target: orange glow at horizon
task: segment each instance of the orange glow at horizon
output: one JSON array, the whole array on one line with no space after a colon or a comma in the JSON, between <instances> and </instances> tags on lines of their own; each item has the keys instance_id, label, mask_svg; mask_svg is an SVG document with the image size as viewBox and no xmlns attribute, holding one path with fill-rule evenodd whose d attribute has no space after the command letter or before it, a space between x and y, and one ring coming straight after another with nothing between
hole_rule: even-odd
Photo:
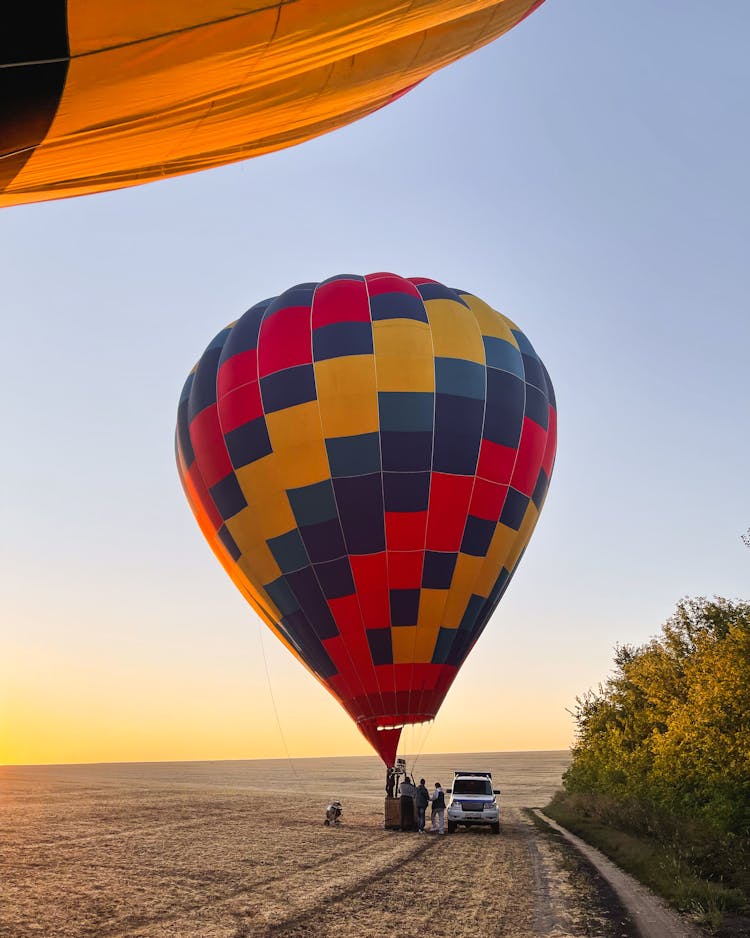
<instances>
[{"instance_id":1,"label":"orange glow at horizon","mask_svg":"<svg viewBox=\"0 0 750 938\"><path fill-rule=\"evenodd\" d=\"M59 660L53 665L37 666L33 673L6 679L0 701L0 764L13 765L115 762L188 761L359 755L375 755L343 710L308 674L281 673L272 683L278 721L265 679L238 679L236 674L221 676L192 675L188 684L176 674L160 675L145 667L140 675L125 667L110 673L88 669L70 660L64 668ZM569 747L570 729L568 715L538 705L521 720L519 708L486 707L486 691L473 688L467 683L454 689L434 723L404 728L399 753L534 750L561 750Z\"/></svg>"}]
</instances>

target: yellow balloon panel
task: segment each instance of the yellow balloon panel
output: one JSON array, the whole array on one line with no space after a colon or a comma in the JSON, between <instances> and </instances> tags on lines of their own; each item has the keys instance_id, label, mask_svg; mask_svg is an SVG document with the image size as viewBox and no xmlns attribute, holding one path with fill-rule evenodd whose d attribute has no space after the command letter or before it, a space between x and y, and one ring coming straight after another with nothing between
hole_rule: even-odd
<instances>
[{"instance_id":1,"label":"yellow balloon panel","mask_svg":"<svg viewBox=\"0 0 750 938\"><path fill-rule=\"evenodd\" d=\"M299 285L254 306L212 340L185 385L178 410L177 438L180 473L192 487L192 505L210 542L255 593L251 603L265 597L279 612L276 628L347 711L389 765L393 762L399 726L431 719L505 591L536 523L553 469L556 440L556 404L548 373L527 337L505 317L470 296L430 280L379 273L364 276L346 275Z\"/></svg>"}]
</instances>

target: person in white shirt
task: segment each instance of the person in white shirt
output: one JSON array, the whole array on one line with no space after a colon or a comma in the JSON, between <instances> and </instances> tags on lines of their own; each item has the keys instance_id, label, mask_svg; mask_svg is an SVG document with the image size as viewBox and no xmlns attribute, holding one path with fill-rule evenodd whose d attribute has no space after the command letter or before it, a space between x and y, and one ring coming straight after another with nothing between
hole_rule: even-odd
<instances>
[{"instance_id":1,"label":"person in white shirt","mask_svg":"<svg viewBox=\"0 0 750 938\"><path fill-rule=\"evenodd\" d=\"M444 831L445 798L443 790L439 782L436 781L434 791L431 797L431 832L437 832L442 835Z\"/></svg>"}]
</instances>

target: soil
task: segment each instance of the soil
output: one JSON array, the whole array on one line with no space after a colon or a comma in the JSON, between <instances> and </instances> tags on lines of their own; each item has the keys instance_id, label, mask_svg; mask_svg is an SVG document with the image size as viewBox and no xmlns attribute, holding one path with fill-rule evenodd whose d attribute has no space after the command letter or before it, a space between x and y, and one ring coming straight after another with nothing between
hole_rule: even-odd
<instances>
[{"instance_id":1,"label":"soil","mask_svg":"<svg viewBox=\"0 0 750 938\"><path fill-rule=\"evenodd\" d=\"M304 784L279 785L272 766L262 773L257 764L241 785L224 763L211 776L187 768L77 767L77 771L0 768L2 836L0 840L0 938L303 938L381 938L385 934L410 934L434 938L505 936L512 938L631 938L636 933L615 896L571 847L543 831L515 804L501 803L501 834L470 828L447 836L383 830L383 801L371 762L369 783L344 760L334 767L329 760L317 776L313 764L305 765ZM513 802L544 788L539 762L518 767L529 785L509 783ZM323 826L325 802L335 796L345 803L342 827Z\"/></svg>"}]
</instances>

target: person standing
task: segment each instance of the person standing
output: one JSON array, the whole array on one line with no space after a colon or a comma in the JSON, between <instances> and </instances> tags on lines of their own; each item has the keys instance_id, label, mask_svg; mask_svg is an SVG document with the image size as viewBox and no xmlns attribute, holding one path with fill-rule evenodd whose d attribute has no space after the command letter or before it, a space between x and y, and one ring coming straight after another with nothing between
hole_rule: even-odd
<instances>
[{"instance_id":1,"label":"person standing","mask_svg":"<svg viewBox=\"0 0 750 938\"><path fill-rule=\"evenodd\" d=\"M415 826L415 796L417 791L410 778L407 774L404 779L399 788L400 798L401 820L400 829L403 831L412 831Z\"/></svg>"},{"instance_id":2,"label":"person standing","mask_svg":"<svg viewBox=\"0 0 750 938\"><path fill-rule=\"evenodd\" d=\"M420 833L425 833L425 823L426 809L430 802L430 796L425 784L425 779L421 779L419 785L416 790L415 802L417 810L418 820L418 829Z\"/></svg>"},{"instance_id":3,"label":"person standing","mask_svg":"<svg viewBox=\"0 0 750 938\"><path fill-rule=\"evenodd\" d=\"M435 786L433 794L431 798L431 831L436 832L436 817L437 819L437 832L442 835L444 830L445 799L443 790L439 782L435 782Z\"/></svg>"}]
</instances>

